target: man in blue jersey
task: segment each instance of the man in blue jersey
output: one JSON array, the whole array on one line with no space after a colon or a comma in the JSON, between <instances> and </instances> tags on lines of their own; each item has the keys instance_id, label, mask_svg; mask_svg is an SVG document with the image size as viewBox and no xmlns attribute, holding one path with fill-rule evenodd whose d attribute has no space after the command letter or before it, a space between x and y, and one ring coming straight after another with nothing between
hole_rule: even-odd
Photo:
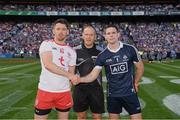
<instances>
[{"instance_id":1,"label":"man in blue jersey","mask_svg":"<svg viewBox=\"0 0 180 120\"><path fill-rule=\"evenodd\" d=\"M104 36L108 43L107 48L101 52L98 56L96 60L95 66L91 73L82 78L78 81L74 81L74 85L80 82L82 83L86 83L91 82L96 79L101 71L103 66L105 67L106 76L108 85L107 105L107 109L109 113L109 119L119 119L119 115L122 111L122 107L126 109L126 111L130 114L130 118L133 119L142 119L141 110L140 104L138 99L137 94L139 82L144 72L144 66L139 56L136 48L130 45L122 43L117 39L121 38L120 34L117 27L113 25L108 25L104 30ZM135 70L136 67L136 72Z\"/></svg>"}]
</instances>

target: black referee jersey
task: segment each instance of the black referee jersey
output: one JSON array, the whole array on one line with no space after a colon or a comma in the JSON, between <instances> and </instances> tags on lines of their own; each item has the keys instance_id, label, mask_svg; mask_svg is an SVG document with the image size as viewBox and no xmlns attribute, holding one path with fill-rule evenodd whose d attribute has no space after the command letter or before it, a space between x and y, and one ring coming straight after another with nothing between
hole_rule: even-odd
<instances>
[{"instance_id":1,"label":"black referee jersey","mask_svg":"<svg viewBox=\"0 0 180 120\"><path fill-rule=\"evenodd\" d=\"M83 45L85 44L82 44L76 47L75 48L77 55L76 71L76 74L77 72L80 76L81 77L85 76L91 72L95 65L95 61L97 57L97 55L104 49L100 47L95 44L94 45L92 48L87 48ZM98 78L96 78L98 79L90 83L81 83L78 85L85 85L92 84L98 82L99 82L100 85L102 83L102 79L101 75L102 77L101 73Z\"/></svg>"}]
</instances>

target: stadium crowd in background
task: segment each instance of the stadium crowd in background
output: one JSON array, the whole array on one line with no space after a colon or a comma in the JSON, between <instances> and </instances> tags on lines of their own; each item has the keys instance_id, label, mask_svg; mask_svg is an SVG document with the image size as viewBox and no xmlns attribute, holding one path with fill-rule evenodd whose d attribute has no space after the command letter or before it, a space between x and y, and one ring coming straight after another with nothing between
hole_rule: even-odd
<instances>
[{"instance_id":1,"label":"stadium crowd in background","mask_svg":"<svg viewBox=\"0 0 180 120\"><path fill-rule=\"evenodd\" d=\"M147 12L156 11L164 11L166 12L179 10L180 8L180 4L176 5L170 4L156 4L144 5L140 4L134 5L128 5L124 4L118 5L92 5L84 5L78 4L70 5L66 4L48 5L45 4L41 5L33 5L11 4L7 4L3 5L0 5L0 10L8 10L25 11L60 11L64 12L77 11L120 11L125 10L142 11L149 11Z\"/></svg>"},{"instance_id":2,"label":"stadium crowd in background","mask_svg":"<svg viewBox=\"0 0 180 120\"><path fill-rule=\"evenodd\" d=\"M164 58L169 57L175 57L177 53L180 53L180 33L179 35L180 27L180 23L168 23L170 22L164 23L145 23L115 23L120 29L121 35L122 33L122 38L123 42L129 43L135 45L142 54L143 59L149 59L151 60ZM52 39L51 30L51 24L47 22L45 23L22 22L0 22L1 27L0 28L0 55L5 54L11 54L14 56L18 55L27 56L25 55L32 56L36 56L37 58L38 53L38 49L41 42L48 39ZM79 23L73 22L75 23L71 23L71 28L70 34L67 40L70 46L76 46L80 44L82 40L81 39L81 35L82 27L84 23ZM108 23L92 22L91 23L95 28L97 32L97 42L101 47L105 47L104 38L102 34L102 28Z\"/></svg>"}]
</instances>

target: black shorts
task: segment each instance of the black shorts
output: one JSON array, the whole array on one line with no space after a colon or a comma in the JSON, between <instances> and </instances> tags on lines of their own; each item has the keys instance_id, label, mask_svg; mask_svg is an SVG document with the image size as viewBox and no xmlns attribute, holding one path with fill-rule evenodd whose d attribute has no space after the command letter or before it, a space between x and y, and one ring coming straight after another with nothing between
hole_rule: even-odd
<instances>
[{"instance_id":1,"label":"black shorts","mask_svg":"<svg viewBox=\"0 0 180 120\"><path fill-rule=\"evenodd\" d=\"M35 114L40 115L46 115L50 113L51 111L51 109L39 109L35 107ZM56 108L57 111L62 112L70 112L68 111L72 108L63 109L60 109Z\"/></svg>"},{"instance_id":2,"label":"black shorts","mask_svg":"<svg viewBox=\"0 0 180 120\"><path fill-rule=\"evenodd\" d=\"M73 94L74 105L73 108L75 112L81 112L86 111L89 107L91 111L93 113L103 113L105 112L104 107L104 97L102 85L101 87L98 82L96 82L92 84L91 83L87 85L88 84L82 84L75 86Z\"/></svg>"},{"instance_id":3,"label":"black shorts","mask_svg":"<svg viewBox=\"0 0 180 120\"><path fill-rule=\"evenodd\" d=\"M141 109L140 104L138 98L136 94L133 95L120 97L108 97L107 100L107 108L109 113L113 113L118 114L122 112L122 107L131 115L139 113L141 113Z\"/></svg>"}]
</instances>

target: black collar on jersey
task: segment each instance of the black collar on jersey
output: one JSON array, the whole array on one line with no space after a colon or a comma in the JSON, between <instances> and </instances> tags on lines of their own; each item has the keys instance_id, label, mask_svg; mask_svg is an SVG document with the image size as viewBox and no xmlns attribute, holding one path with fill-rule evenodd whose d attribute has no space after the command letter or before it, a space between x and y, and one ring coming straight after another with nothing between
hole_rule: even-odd
<instances>
[{"instance_id":1,"label":"black collar on jersey","mask_svg":"<svg viewBox=\"0 0 180 120\"><path fill-rule=\"evenodd\" d=\"M96 50L96 44L94 44L92 48L87 48L84 44L83 42L82 44L82 48L88 51L95 50Z\"/></svg>"}]
</instances>

